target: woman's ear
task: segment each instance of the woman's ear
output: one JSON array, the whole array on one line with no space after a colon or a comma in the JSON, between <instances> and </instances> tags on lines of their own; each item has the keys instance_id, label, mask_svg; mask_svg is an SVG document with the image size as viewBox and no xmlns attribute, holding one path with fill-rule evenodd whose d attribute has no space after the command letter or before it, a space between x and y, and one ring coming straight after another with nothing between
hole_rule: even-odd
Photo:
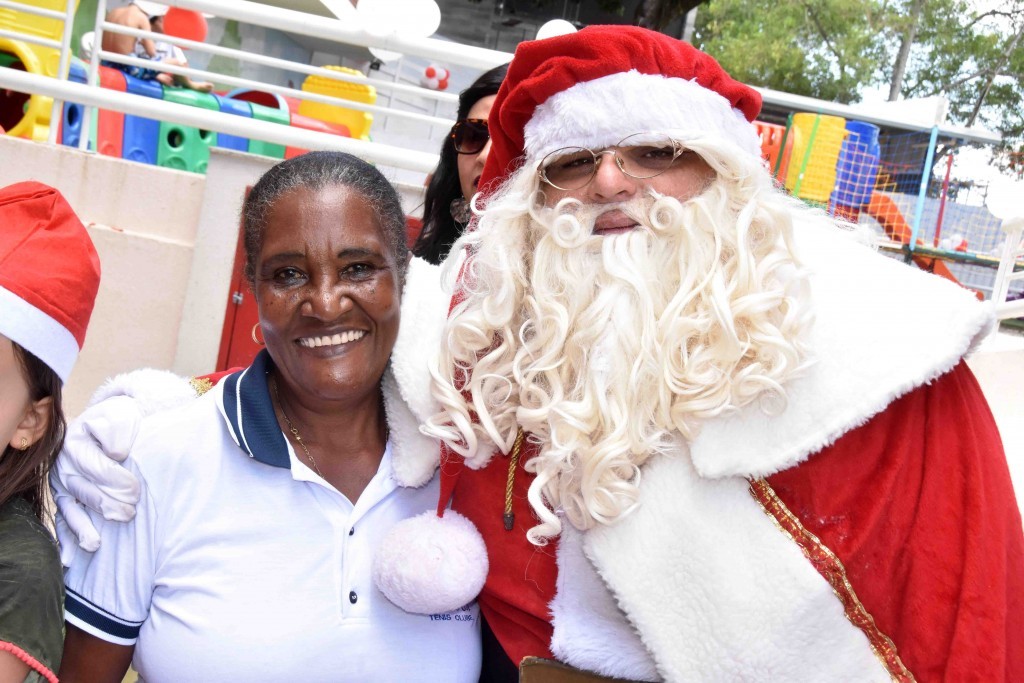
<instances>
[{"instance_id":1,"label":"woman's ear","mask_svg":"<svg viewBox=\"0 0 1024 683\"><path fill-rule=\"evenodd\" d=\"M10 446L18 450L24 450L39 441L49 427L53 397L45 397L29 404L23 417L11 437Z\"/></svg>"}]
</instances>

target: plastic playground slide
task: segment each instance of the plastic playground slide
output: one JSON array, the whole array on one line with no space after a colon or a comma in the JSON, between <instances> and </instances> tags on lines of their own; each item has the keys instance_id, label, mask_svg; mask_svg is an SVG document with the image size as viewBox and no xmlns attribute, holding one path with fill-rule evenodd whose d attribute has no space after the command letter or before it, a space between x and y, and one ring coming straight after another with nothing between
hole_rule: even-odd
<instances>
[{"instance_id":1,"label":"plastic playground slide","mask_svg":"<svg viewBox=\"0 0 1024 683\"><path fill-rule=\"evenodd\" d=\"M912 231L905 219L897 204L890 197L876 190L864 210L881 225L889 238L901 244L908 244L912 235ZM923 270L939 275L959 285L963 286L945 263L939 259L916 254L913 258L915 265ZM919 239L915 243L924 246L924 242ZM974 289L976 295L981 299L981 294Z\"/></svg>"}]
</instances>

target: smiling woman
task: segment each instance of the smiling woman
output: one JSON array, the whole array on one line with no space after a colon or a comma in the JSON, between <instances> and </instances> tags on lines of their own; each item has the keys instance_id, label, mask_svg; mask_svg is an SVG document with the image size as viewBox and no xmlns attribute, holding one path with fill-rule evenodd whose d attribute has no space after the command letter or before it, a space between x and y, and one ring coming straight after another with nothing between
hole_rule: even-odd
<instances>
[{"instance_id":1,"label":"smiling woman","mask_svg":"<svg viewBox=\"0 0 1024 683\"><path fill-rule=\"evenodd\" d=\"M245 211L249 269L267 349L278 370L273 379L280 417L291 414L290 435L298 440L298 424L306 425L305 455L308 464L339 490L355 501L378 468L386 437L380 382L398 334L402 280L408 262L404 242L391 236L404 236L404 218L392 188L379 174L370 175L353 164L336 170L316 164L316 158L304 162L310 169L307 183L277 193L277 178L268 177L266 187L255 186L250 202L270 206L264 213ZM344 414L345 429L334 423ZM358 178L361 188L352 187L351 178ZM264 220L249 222L250 212ZM346 453L345 457L330 457L330 453ZM318 414L327 414L331 419L316 419Z\"/></svg>"},{"instance_id":2,"label":"smiling woman","mask_svg":"<svg viewBox=\"0 0 1024 683\"><path fill-rule=\"evenodd\" d=\"M97 553L77 552L66 575L68 630L60 676L63 681L118 682L130 662L146 682L218 680L274 681L299 679L313 681L416 680L428 671L436 681L477 681L480 664L478 613L472 586L461 608L450 614L411 614L393 605L375 588L370 570L381 539L398 522L436 507L436 443L417 433L419 419L403 398L406 389L396 377L422 373L426 362L395 350L419 346L399 336L406 279L417 293L436 290L436 269L416 260L411 268L404 240L404 218L396 192L375 168L347 154L321 152L304 155L275 166L254 186L243 207L247 273L255 293L265 348L250 367L232 375L183 408L144 418L126 464L140 482L142 494L133 523L111 524L92 516L103 540ZM428 310L439 318L446 302L439 296L439 306ZM422 295L413 310L425 308Z\"/></svg>"}]
</instances>

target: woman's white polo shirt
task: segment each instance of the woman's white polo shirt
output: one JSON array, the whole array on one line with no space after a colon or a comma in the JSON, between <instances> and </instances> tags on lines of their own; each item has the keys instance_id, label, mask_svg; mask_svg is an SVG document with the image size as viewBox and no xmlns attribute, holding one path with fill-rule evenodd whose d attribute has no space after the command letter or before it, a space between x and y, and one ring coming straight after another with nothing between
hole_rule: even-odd
<instances>
[{"instance_id":1,"label":"woman's white polo shirt","mask_svg":"<svg viewBox=\"0 0 1024 683\"><path fill-rule=\"evenodd\" d=\"M96 554L79 551L66 575L68 622L108 642L135 645L133 665L147 683L224 680L265 681L477 681L480 665L479 618L476 603L445 615L408 614L389 602L374 586L370 569L377 544L395 523L436 507L438 478L419 488L398 487L393 474L390 443L376 475L354 505L297 459L274 417L266 380L270 359L263 351L250 368L229 378L190 405L145 419L127 464L142 483L142 497L133 523L110 522L93 515L103 540Z\"/></svg>"}]
</instances>

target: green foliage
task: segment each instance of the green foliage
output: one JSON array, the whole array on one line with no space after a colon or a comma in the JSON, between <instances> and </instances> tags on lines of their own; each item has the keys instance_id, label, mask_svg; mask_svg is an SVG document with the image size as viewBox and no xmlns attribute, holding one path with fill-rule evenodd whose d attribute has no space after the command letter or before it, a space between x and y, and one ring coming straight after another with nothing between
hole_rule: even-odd
<instances>
[{"instance_id":1,"label":"green foliage","mask_svg":"<svg viewBox=\"0 0 1024 683\"><path fill-rule=\"evenodd\" d=\"M730 73L743 82L802 95L846 103L857 102L866 89L900 83L900 98L944 95L950 100L949 121L961 125L980 125L1001 131L1009 144L1021 145L1024 135L1024 0L921 0L921 11L915 20L913 0L711 0L699 7L694 43L717 58ZM905 74L899 80L898 55L901 42L913 33Z\"/></svg>"},{"instance_id":2,"label":"green foliage","mask_svg":"<svg viewBox=\"0 0 1024 683\"><path fill-rule=\"evenodd\" d=\"M905 98L944 94L950 101L949 119L963 125L978 125L1001 131L1008 145L1020 146L1024 136L1024 49L1024 2L1017 0L986 3L978 0L929 0L925 7L904 85L901 93Z\"/></svg>"},{"instance_id":3,"label":"green foliage","mask_svg":"<svg viewBox=\"0 0 1024 683\"><path fill-rule=\"evenodd\" d=\"M712 0L698 9L694 44L716 57L731 74L742 81L787 92L846 103L857 101L864 86L880 82L877 65L885 56L884 44L880 37L880 11L875 0L810 0L781 2L769 0Z\"/></svg>"}]
</instances>

